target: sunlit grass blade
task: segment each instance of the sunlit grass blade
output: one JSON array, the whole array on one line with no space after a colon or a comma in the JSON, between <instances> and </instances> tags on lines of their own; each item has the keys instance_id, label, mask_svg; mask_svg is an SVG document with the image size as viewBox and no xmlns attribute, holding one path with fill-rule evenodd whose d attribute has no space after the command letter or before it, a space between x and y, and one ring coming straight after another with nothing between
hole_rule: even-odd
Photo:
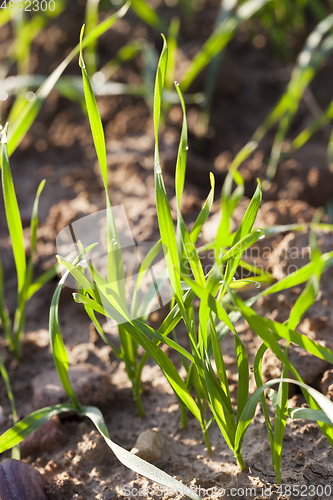
<instances>
[{"instance_id":1,"label":"sunlit grass blade","mask_svg":"<svg viewBox=\"0 0 333 500\"><path fill-rule=\"evenodd\" d=\"M70 398L76 409L79 410L81 406L75 395L69 380L68 371L69 361L67 352L62 337L59 324L59 318L58 313L60 296L63 284L64 284L70 271L66 271L60 281L53 295L49 313L49 320L50 342L54 361L59 377L64 389ZM92 249L95 245L91 245L75 259L74 263L78 262L83 256Z\"/></svg>"},{"instance_id":2,"label":"sunlit grass blade","mask_svg":"<svg viewBox=\"0 0 333 500\"><path fill-rule=\"evenodd\" d=\"M241 163L254 151L258 144L253 142L247 144L235 157L229 169L225 180L223 184L221 195L221 210L222 214L221 221L218 228L215 240L214 248L215 250L215 259L218 261L220 257L220 249L224 247L231 246L232 242L229 245L230 233L230 222L232 214L240 199L244 192L244 183L243 179L237 170ZM237 187L232 193L233 182L235 182Z\"/></svg>"},{"instance_id":3,"label":"sunlit grass blade","mask_svg":"<svg viewBox=\"0 0 333 500\"><path fill-rule=\"evenodd\" d=\"M20 293L23 289L26 271L26 259L24 246L23 231L20 213L15 192L13 181L10 168L7 147L7 136L8 124L2 132L1 139L2 186L7 223L11 239L17 274L18 286L18 292Z\"/></svg>"},{"instance_id":4,"label":"sunlit grass blade","mask_svg":"<svg viewBox=\"0 0 333 500\"><path fill-rule=\"evenodd\" d=\"M186 114L185 103L182 95L177 84L176 87L180 100L183 113L183 121L181 135L178 152L175 177L175 183L177 203L177 242L179 263L181 272L186 272L189 263L196 281L204 286L205 286L205 278L202 266L198 254L191 237L187 229L181 213L181 202L184 188L188 145L188 138Z\"/></svg>"},{"instance_id":5,"label":"sunlit grass blade","mask_svg":"<svg viewBox=\"0 0 333 500\"><path fill-rule=\"evenodd\" d=\"M7 309L5 301L4 284L4 278L2 262L1 255L0 258L0 315L1 325L3 329L6 340L9 346L13 341L10 316Z\"/></svg>"},{"instance_id":6,"label":"sunlit grass blade","mask_svg":"<svg viewBox=\"0 0 333 500\"><path fill-rule=\"evenodd\" d=\"M201 116L202 128L201 132L203 136L207 135L212 103L216 85L218 74L223 56L224 51L222 48L219 53L214 56L209 64L205 85L205 93L206 99ZM231 16L237 4L237 0L221 0L220 8L214 28L215 30Z\"/></svg>"},{"instance_id":7,"label":"sunlit grass blade","mask_svg":"<svg viewBox=\"0 0 333 500\"><path fill-rule=\"evenodd\" d=\"M46 271L42 274L32 283L30 285L27 291L26 298L28 300L39 290L47 283L57 276L59 271L59 267L55 264L54 266Z\"/></svg>"},{"instance_id":8,"label":"sunlit grass blade","mask_svg":"<svg viewBox=\"0 0 333 500\"><path fill-rule=\"evenodd\" d=\"M279 281L278 281L262 292L257 296L265 296L270 294L279 292L306 282L311 276L313 272L314 268L314 263L310 262ZM333 265L333 251L326 253L322 255L321 260L323 263L323 271L324 271Z\"/></svg>"},{"instance_id":9,"label":"sunlit grass blade","mask_svg":"<svg viewBox=\"0 0 333 500\"><path fill-rule=\"evenodd\" d=\"M101 413L96 407L83 407L80 415L88 417L92 421L120 462L132 470L170 489L175 492L178 491L194 500L201 500L199 496L193 491L181 483L153 465L147 462L116 444L111 440Z\"/></svg>"},{"instance_id":10,"label":"sunlit grass blade","mask_svg":"<svg viewBox=\"0 0 333 500\"><path fill-rule=\"evenodd\" d=\"M24 438L28 436L42 425L53 417L61 413L78 410L74 404L60 404L53 406L44 408L36 411L21 420L0 436L0 453L10 449L19 444Z\"/></svg>"}]
</instances>

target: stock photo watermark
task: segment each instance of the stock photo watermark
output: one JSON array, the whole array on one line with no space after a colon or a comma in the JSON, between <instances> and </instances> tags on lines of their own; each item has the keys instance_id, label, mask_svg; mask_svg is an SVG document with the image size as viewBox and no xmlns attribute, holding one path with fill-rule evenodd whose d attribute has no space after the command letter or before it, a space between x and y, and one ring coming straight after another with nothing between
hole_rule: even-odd
<instances>
[{"instance_id":1,"label":"stock photo watermark","mask_svg":"<svg viewBox=\"0 0 333 500\"><path fill-rule=\"evenodd\" d=\"M332 488L330 485L293 484L293 485L284 484L279 486L245 486L219 487L215 486L207 489L197 485L188 486L190 490L203 499L206 498L221 498L225 499L240 498L254 499L259 497L268 498L274 495L281 495L292 496L292 498L331 498ZM185 489L174 489L159 485L138 488L125 483L121 488L121 495L128 498L150 498L174 497L186 495Z\"/></svg>"}]
</instances>

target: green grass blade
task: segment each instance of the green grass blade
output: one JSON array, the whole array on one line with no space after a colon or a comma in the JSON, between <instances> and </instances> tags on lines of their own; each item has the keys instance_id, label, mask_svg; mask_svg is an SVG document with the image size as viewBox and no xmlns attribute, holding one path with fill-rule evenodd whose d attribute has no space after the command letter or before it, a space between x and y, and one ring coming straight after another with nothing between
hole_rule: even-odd
<instances>
[{"instance_id":1,"label":"green grass blade","mask_svg":"<svg viewBox=\"0 0 333 500\"><path fill-rule=\"evenodd\" d=\"M258 185L249 205L244 216L239 228L236 233L233 240L232 246L240 245L243 238L247 237L251 231L258 213L262 197L262 194L260 182L258 180ZM226 285L229 285L236 271L240 261L242 253L239 253L238 256L232 258L228 261L225 273L222 295L226 289ZM258 238L261 237L258 233Z\"/></svg>"},{"instance_id":2,"label":"green grass blade","mask_svg":"<svg viewBox=\"0 0 333 500\"><path fill-rule=\"evenodd\" d=\"M18 292L20 293L23 289L26 271L26 259L24 246L23 231L20 213L15 192L13 181L10 168L7 147L7 127L2 131L1 142L1 152L2 174L2 186L7 223L11 239L17 274L18 286Z\"/></svg>"},{"instance_id":3,"label":"green grass blade","mask_svg":"<svg viewBox=\"0 0 333 500\"><path fill-rule=\"evenodd\" d=\"M137 14L137 16L150 26L156 30L166 32L167 28L165 24L161 19L156 12L156 10L151 7L146 0L132 0L131 5L132 10Z\"/></svg>"},{"instance_id":4,"label":"green grass blade","mask_svg":"<svg viewBox=\"0 0 333 500\"><path fill-rule=\"evenodd\" d=\"M192 240L195 245L203 226L206 221L208 217L214 200L215 184L215 180L214 175L210 172L210 179L211 189L205 202L194 224L190 234Z\"/></svg>"},{"instance_id":5,"label":"green grass blade","mask_svg":"<svg viewBox=\"0 0 333 500\"><path fill-rule=\"evenodd\" d=\"M289 408L288 410L288 414L289 418L294 419L310 420L312 421L321 422L331 426L332 422L322 410L317 410L309 408Z\"/></svg>"},{"instance_id":6,"label":"green grass blade","mask_svg":"<svg viewBox=\"0 0 333 500\"><path fill-rule=\"evenodd\" d=\"M38 187L32 210L30 230L30 234L31 242L30 257L29 259L23 289L19 292L18 305L15 312L14 325L13 330L16 356L19 358L21 355L20 343L24 328L25 320L25 310L27 299L27 293L31 283L33 274L33 262L37 239L38 217L38 208L40 196L45 184L45 180L43 180Z\"/></svg>"},{"instance_id":7,"label":"green grass blade","mask_svg":"<svg viewBox=\"0 0 333 500\"><path fill-rule=\"evenodd\" d=\"M315 263L311 262L307 264L269 287L258 295L257 298L260 296L265 296L270 294L279 292L306 282L311 276L313 272ZM324 271L333 265L333 251L331 251L322 255L321 260L323 263L323 271Z\"/></svg>"},{"instance_id":8,"label":"green grass blade","mask_svg":"<svg viewBox=\"0 0 333 500\"><path fill-rule=\"evenodd\" d=\"M193 356L184 348L165 335L163 335L158 331L147 325L143 321L136 319L134 319L127 322L148 338L152 337L160 342L164 343L171 347L178 352L187 358L192 362L194 361ZM78 293L74 293L73 296L75 301L84 305L109 318L113 318L113 314L108 307L93 300L84 295Z\"/></svg>"},{"instance_id":9,"label":"green grass blade","mask_svg":"<svg viewBox=\"0 0 333 500\"><path fill-rule=\"evenodd\" d=\"M237 428L235 440L235 448L240 451L246 431L254 416L257 404L265 389L281 382L286 382L295 384L306 390L310 395L322 409L324 411L331 423L333 423L333 403L322 394L309 386L299 381L288 379L274 379L259 387L251 397L245 407L238 425Z\"/></svg>"},{"instance_id":10,"label":"green grass blade","mask_svg":"<svg viewBox=\"0 0 333 500\"><path fill-rule=\"evenodd\" d=\"M103 437L108 446L109 446L121 463L135 472L174 491L178 491L194 500L201 500L199 496L193 491L161 470L118 445L111 440L102 415L98 409L94 407L83 407L80 414L89 418L94 424Z\"/></svg>"},{"instance_id":11,"label":"green grass blade","mask_svg":"<svg viewBox=\"0 0 333 500\"><path fill-rule=\"evenodd\" d=\"M182 95L177 84L176 87L179 97L183 113L183 120L180 143L178 151L175 178L177 205L177 243L178 255L181 273L188 272L188 263L189 263L196 281L204 286L205 286L205 278L201 263L196 249L184 222L181 212L181 202L185 180L186 164L188 145L188 138L186 114L185 103Z\"/></svg>"},{"instance_id":12,"label":"green grass blade","mask_svg":"<svg viewBox=\"0 0 333 500\"><path fill-rule=\"evenodd\" d=\"M0 436L0 453L1 453L17 445L26 437L54 416L64 412L74 411L78 410L73 404L60 404L53 406L44 408L36 411L24 418Z\"/></svg>"},{"instance_id":13,"label":"green grass blade","mask_svg":"<svg viewBox=\"0 0 333 500\"><path fill-rule=\"evenodd\" d=\"M281 484L281 464L283 444L283 439L285 431L288 405L288 383L280 381L277 397L275 413L274 432L273 462L277 484ZM284 379L288 377L289 371L288 365L284 364L282 370L281 378ZM285 356L288 356L288 343L285 349Z\"/></svg>"},{"instance_id":14,"label":"green grass blade","mask_svg":"<svg viewBox=\"0 0 333 500\"><path fill-rule=\"evenodd\" d=\"M3 329L6 340L11 349L13 348L13 336L11 326L11 322L9 314L5 304L4 287L4 280L2 260L0 255L0 315L1 325Z\"/></svg>"},{"instance_id":15,"label":"green grass blade","mask_svg":"<svg viewBox=\"0 0 333 500\"><path fill-rule=\"evenodd\" d=\"M106 150L104 132L101 120L96 101L84 62L82 53L83 45L83 41L84 25L81 30L80 41L80 53L79 64L82 72L85 100L90 124L95 147L101 171L104 187L107 194L108 191L107 168Z\"/></svg>"},{"instance_id":16,"label":"green grass blade","mask_svg":"<svg viewBox=\"0 0 333 500\"><path fill-rule=\"evenodd\" d=\"M263 342L257 351L253 367L253 370L257 388L261 387L263 385L262 376L262 363L264 355L268 348ZM265 417L265 421L270 443L273 456L274 444L274 438L273 431L267 406L265 396L263 393L260 397L262 408Z\"/></svg>"},{"instance_id":17,"label":"green grass blade","mask_svg":"<svg viewBox=\"0 0 333 500\"><path fill-rule=\"evenodd\" d=\"M318 24L307 39L303 49L299 55L297 63L293 71L292 76L286 91L272 111L254 134L254 139L259 142L270 128L289 110L289 114L288 121L289 121L297 109L299 101L306 87L314 75L317 67L322 60L323 54L319 54L318 60L318 48L323 38L333 25L333 15L331 14Z\"/></svg>"},{"instance_id":18,"label":"green grass blade","mask_svg":"<svg viewBox=\"0 0 333 500\"><path fill-rule=\"evenodd\" d=\"M97 26L98 22L99 6L100 0L87 0L86 7L85 20L86 28L86 32L89 33ZM97 38L87 47L87 56L88 61L87 63L88 67L88 71L93 74L97 71L97 56L96 52L97 46Z\"/></svg>"},{"instance_id":19,"label":"green grass blade","mask_svg":"<svg viewBox=\"0 0 333 500\"><path fill-rule=\"evenodd\" d=\"M68 371L69 361L67 352L62 338L59 324L58 311L59 302L62 286L65 280L61 279L56 289L52 298L49 316L49 324L51 348L55 364L59 377L64 389L68 395L76 409L80 409L80 404L75 395L69 380Z\"/></svg>"},{"instance_id":20,"label":"green grass blade","mask_svg":"<svg viewBox=\"0 0 333 500\"><path fill-rule=\"evenodd\" d=\"M94 143L102 175L106 196L107 218L108 265L108 279L112 287L121 298L123 304L126 304L125 278L120 245L111 207L111 203L108 193L107 164L105 138L102 123L89 77L86 70L82 52L83 46L83 40L84 25L81 30L80 41L80 55L79 62L82 72L85 100L90 124Z\"/></svg>"},{"instance_id":21,"label":"green grass blade","mask_svg":"<svg viewBox=\"0 0 333 500\"><path fill-rule=\"evenodd\" d=\"M182 304L182 294L179 274L174 271L179 268L179 263L177 245L173 221L164 183L160 161L158 136L158 132L162 100L162 95L164 87L166 69L167 65L167 44L163 36L163 49L159 60L156 77L154 95L154 103L153 112L155 140L154 171L157 212L160 232L167 266L172 287L177 298L177 302Z\"/></svg>"}]
</instances>

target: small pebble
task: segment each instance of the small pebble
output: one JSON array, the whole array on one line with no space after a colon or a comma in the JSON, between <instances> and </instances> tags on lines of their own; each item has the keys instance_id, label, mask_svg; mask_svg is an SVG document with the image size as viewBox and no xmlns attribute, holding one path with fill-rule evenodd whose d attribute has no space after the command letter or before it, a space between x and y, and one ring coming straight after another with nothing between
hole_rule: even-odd
<instances>
[{"instance_id":1,"label":"small pebble","mask_svg":"<svg viewBox=\"0 0 333 500\"><path fill-rule=\"evenodd\" d=\"M134 447L131 452L150 463L155 463L161 458L165 442L164 438L159 428L153 428L144 431L138 437Z\"/></svg>"}]
</instances>

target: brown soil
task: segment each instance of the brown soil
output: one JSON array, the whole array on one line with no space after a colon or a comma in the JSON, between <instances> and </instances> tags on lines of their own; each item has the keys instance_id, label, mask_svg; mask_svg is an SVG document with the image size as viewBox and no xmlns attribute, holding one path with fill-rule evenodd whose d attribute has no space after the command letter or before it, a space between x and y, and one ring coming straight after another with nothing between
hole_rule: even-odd
<instances>
[{"instance_id":1,"label":"brown soil","mask_svg":"<svg viewBox=\"0 0 333 500\"><path fill-rule=\"evenodd\" d=\"M97 395L94 384L85 396L101 408L112 439L127 449L132 449L140 432L155 427L161 428L166 445L157 465L186 484L204 488L226 488L225 498L289 499L297 497L275 487L270 448L263 415L260 406L246 435L243 448L248 471L240 471L217 426L212 424L210 432L213 454L208 456L198 422L189 414L187 430L180 429L179 403L158 367L149 361L143 371L143 404L147 418L139 418L124 367L95 334L83 309L73 301L70 289L64 288L60 305L60 325L72 366L89 370L106 383ZM104 208L103 190L88 123L79 104L66 101L52 92L39 117L10 161L28 244L29 238L29 218L35 192L42 178L48 180L40 202L40 225L35 275L55 263L55 237L69 222ZM290 73L282 62L271 57L271 47L254 50L243 31L228 47L222 67L213 108L209 140L203 143L197 136L198 109L192 106L188 111L190 148L183 208L185 220L189 225L193 222L208 191L209 171L213 171L221 187L231 158L250 138L285 87ZM22 446L24 460L34 465L49 480L48 493L50 499L106 500L125 496L124 486L144 489L151 483L121 465L89 421L63 414ZM153 125L151 115L143 99L123 97L102 97L98 101L105 129L110 173L110 194L113 205L124 204L134 237L141 241L155 241L158 237L153 176ZM315 208L329 201L333 193L332 175L326 166L326 146L330 130L323 129L298 154L282 163L275 182L265 198L257 220L257 226L311 221ZM48 337L48 311L56 280L36 294L28 304L22 361L19 365L11 359L1 338L2 350L12 383L20 419L42 405L44 395L39 392L40 382L48 379L54 368ZM302 498L333 498L333 452L317 425L289 419L283 445L282 476L284 485L299 485ZM76 43L83 14L82 4L73 2L68 10L38 37L33 48L33 71L46 74L62 60L65 51ZM290 271L290 265L302 266L309 260L308 232L287 233L260 242L254 258L280 278ZM333 270L323 274L321 293L300 324L299 331L333 349L332 332L333 321L332 284ZM128 39L147 38L160 49L160 39L130 13L100 40L101 60L108 60ZM161 138L166 185L172 209L175 209L173 173L181 123L180 109L176 105L172 110ZM178 76L211 30L218 2L207 2L202 23L188 25L179 54ZM308 384L332 395L327 364L293 348L291 358ZM5 276L7 305L13 313L16 299L14 266L2 205L0 209L0 244ZM260 300L255 311L272 319L284 321L303 287ZM263 177L265 170L264 160L269 151L271 135L240 169L246 183L246 196L252 196L256 177ZM222 342L232 395L236 402L237 380L233 338L228 336ZM243 320L235 326L247 348L251 364L261 342ZM328 64L312 89L322 107L329 99L327 90L331 68ZM140 62L127 65L114 76L117 81L140 82ZM0 432L12 426L12 417L4 386L0 384L2 414ZM264 374L267 379L280 375L279 364L271 353L266 353ZM309 102L304 100L293 131L295 135L310 120ZM216 200L205 238L214 237L219 204ZM318 239L323 251L331 251L333 238L329 233L321 232ZM299 406L305 402L298 390L290 393L290 405ZM239 223L248 203L245 197L235 213L234 222ZM320 495L320 488L312 494L311 486L331 486L332 495ZM256 488L256 493L237 491L230 488ZM167 349L169 356L180 370L178 358ZM202 77L193 85L193 90L201 90ZM161 319L162 312L152 317L156 326ZM177 333L185 343L185 333L180 327ZM71 65L68 73L79 74L75 65ZM250 387L255 390L254 378L251 374ZM150 497L161 498L156 490ZM11 37L9 29L5 41Z\"/></svg>"}]
</instances>

